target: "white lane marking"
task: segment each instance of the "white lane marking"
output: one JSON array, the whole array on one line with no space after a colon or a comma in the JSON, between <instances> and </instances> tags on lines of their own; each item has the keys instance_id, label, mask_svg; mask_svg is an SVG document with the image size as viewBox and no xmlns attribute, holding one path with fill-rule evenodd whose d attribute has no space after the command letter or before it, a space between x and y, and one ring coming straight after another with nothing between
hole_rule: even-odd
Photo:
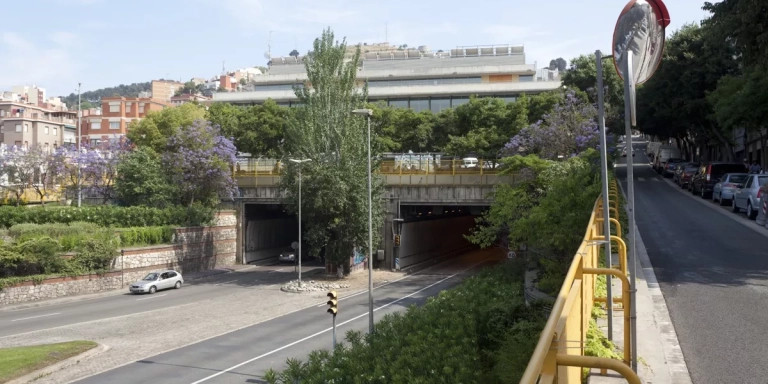
<instances>
[{"instance_id":1,"label":"white lane marking","mask_svg":"<svg viewBox=\"0 0 768 384\"><path fill-rule=\"evenodd\" d=\"M161 294L159 295L155 295L148 297L136 299L136 301L139 301L144 300L157 298L162 297L168 295L166 294Z\"/></svg>"},{"instance_id":2,"label":"white lane marking","mask_svg":"<svg viewBox=\"0 0 768 384\"><path fill-rule=\"evenodd\" d=\"M191 384L198 384L204 382L257 360L298 344L332 330L332 328L327 328L325 329L281 347L265 353L233 366L209 376L194 382ZM430 288L458 275L460 273L456 273L434 283L410 294L374 309L374 312L399 302ZM337 324L337 327L344 325L363 317L368 316L368 312L364 313L346 321Z\"/></svg>"},{"instance_id":3,"label":"white lane marking","mask_svg":"<svg viewBox=\"0 0 768 384\"><path fill-rule=\"evenodd\" d=\"M14 322L19 321L32 319L46 317L53 316L61 314L62 313L49 313L51 314L47 314L29 317L22 318L11 320L11 322Z\"/></svg>"}]
</instances>

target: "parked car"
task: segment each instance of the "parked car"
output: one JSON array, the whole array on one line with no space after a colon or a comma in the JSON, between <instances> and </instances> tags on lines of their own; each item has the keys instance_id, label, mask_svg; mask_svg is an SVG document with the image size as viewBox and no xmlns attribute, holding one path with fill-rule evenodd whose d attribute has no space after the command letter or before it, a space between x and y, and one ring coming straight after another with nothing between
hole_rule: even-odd
<instances>
[{"instance_id":1,"label":"parked car","mask_svg":"<svg viewBox=\"0 0 768 384\"><path fill-rule=\"evenodd\" d=\"M748 175L744 173L727 173L721 177L721 179L714 185L712 195L712 200L719 203L720 205L724 205L732 200L734 194L738 189L743 187Z\"/></svg>"},{"instance_id":2,"label":"parked car","mask_svg":"<svg viewBox=\"0 0 768 384\"><path fill-rule=\"evenodd\" d=\"M183 279L182 274L174 270L163 270L149 273L142 279L130 284L129 289L131 293L148 293L152 294L159 290L171 288L180 289L183 284Z\"/></svg>"},{"instance_id":3,"label":"parked car","mask_svg":"<svg viewBox=\"0 0 768 384\"><path fill-rule=\"evenodd\" d=\"M653 166L654 170L661 174L664 170L663 166L669 159L676 158L681 158L681 154L680 150L676 147L667 145L663 145L658 147L655 154L654 153Z\"/></svg>"},{"instance_id":4,"label":"parked car","mask_svg":"<svg viewBox=\"0 0 768 384\"><path fill-rule=\"evenodd\" d=\"M744 186L735 192L732 199L732 211L737 212L744 209L749 219L755 219L758 213L758 209L761 205L760 204L762 193L760 189L761 186L768 184L768 175L760 174L749 174L744 184Z\"/></svg>"},{"instance_id":5,"label":"parked car","mask_svg":"<svg viewBox=\"0 0 768 384\"><path fill-rule=\"evenodd\" d=\"M673 181L682 188L687 188L690 183L691 177L695 174L699 167L698 163L689 162L687 163L677 163L675 173L673 176Z\"/></svg>"},{"instance_id":6,"label":"parked car","mask_svg":"<svg viewBox=\"0 0 768 384\"><path fill-rule=\"evenodd\" d=\"M714 186L721 177L727 173L747 173L746 166L742 163L718 162L713 162L701 165L696 174L692 177L691 182L690 190L693 194L697 194L704 198L710 197Z\"/></svg>"},{"instance_id":7,"label":"parked car","mask_svg":"<svg viewBox=\"0 0 768 384\"><path fill-rule=\"evenodd\" d=\"M686 160L679 158L671 158L662 164L662 171L661 173L663 177L672 177L674 174L677 164L682 163Z\"/></svg>"}]
</instances>

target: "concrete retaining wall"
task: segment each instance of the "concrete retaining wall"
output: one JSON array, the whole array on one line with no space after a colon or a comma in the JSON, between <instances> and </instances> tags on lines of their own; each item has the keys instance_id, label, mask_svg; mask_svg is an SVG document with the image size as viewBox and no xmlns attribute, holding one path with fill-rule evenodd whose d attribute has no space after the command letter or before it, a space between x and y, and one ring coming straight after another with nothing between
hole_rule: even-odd
<instances>
[{"instance_id":1,"label":"concrete retaining wall","mask_svg":"<svg viewBox=\"0 0 768 384\"><path fill-rule=\"evenodd\" d=\"M48 279L38 284L27 282L0 290L0 305L4 305L25 302L118 289L144 276L148 271L167 268L178 269L182 274L209 270L219 266L235 264L236 242L236 216L234 211L223 211L218 213L213 226L207 227L194 227L176 228L175 244L123 249L123 255L116 257L113 263L113 271L103 275L88 275Z\"/></svg>"}]
</instances>

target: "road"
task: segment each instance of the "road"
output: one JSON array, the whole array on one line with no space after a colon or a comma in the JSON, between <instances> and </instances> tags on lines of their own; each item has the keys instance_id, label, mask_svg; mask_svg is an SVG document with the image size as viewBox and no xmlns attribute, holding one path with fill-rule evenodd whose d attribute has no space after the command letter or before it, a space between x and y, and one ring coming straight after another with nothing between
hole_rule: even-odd
<instances>
[{"instance_id":1,"label":"road","mask_svg":"<svg viewBox=\"0 0 768 384\"><path fill-rule=\"evenodd\" d=\"M311 350L332 348L332 317L326 313L327 305L321 301L316 305L248 327L178 349L140 360L82 380L77 383L102 383L147 382L178 383L218 383L243 382L260 383L266 370L270 368L281 369L288 358L305 358ZM471 259L460 258L423 273L418 273L375 288L374 293L374 315L377 320L390 313L406 310L409 306L423 304L426 299L458 284L465 277L480 268L495 263L495 259L475 257ZM349 297L340 297L337 320L337 342L342 342L346 331L353 330L368 332L368 297L365 291Z\"/></svg>"},{"instance_id":2,"label":"road","mask_svg":"<svg viewBox=\"0 0 768 384\"><path fill-rule=\"evenodd\" d=\"M250 270L235 274L219 275L193 281L187 280L182 289L161 291L152 295L135 295L125 292L78 301L30 306L12 310L4 309L0 311L0 338L7 336L74 324L154 311L158 309L190 304L230 294L236 291L256 287L272 286L276 289L282 284L295 277L294 266L278 265L254 267ZM319 267L303 267L304 273L310 274Z\"/></svg>"},{"instance_id":3,"label":"road","mask_svg":"<svg viewBox=\"0 0 768 384\"><path fill-rule=\"evenodd\" d=\"M693 382L698 384L743 383L768 383L768 365L764 363L768 352L768 333L764 330L768 321L768 230L759 227L742 214L736 215L725 208L691 195L657 174L650 168L644 155L644 144L639 144L641 149L635 158L636 162L646 162L634 167L636 219L638 230L642 237L666 302ZM626 192L626 166L618 165L616 172Z\"/></svg>"}]
</instances>

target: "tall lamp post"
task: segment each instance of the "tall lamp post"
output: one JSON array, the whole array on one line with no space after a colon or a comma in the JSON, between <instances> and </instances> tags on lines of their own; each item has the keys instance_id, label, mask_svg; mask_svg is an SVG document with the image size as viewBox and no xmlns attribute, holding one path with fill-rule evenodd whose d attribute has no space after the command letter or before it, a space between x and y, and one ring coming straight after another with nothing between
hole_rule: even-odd
<instances>
[{"instance_id":1,"label":"tall lamp post","mask_svg":"<svg viewBox=\"0 0 768 384\"><path fill-rule=\"evenodd\" d=\"M372 256L372 186L371 163L371 139L370 120L373 112L372 109L356 109L351 112L356 115L364 115L367 119L367 156L368 186L368 235L369 239L368 246L368 265L369 285L368 289L369 303L369 334L373 334L374 330L373 303L372 289L373 291L372 274L373 263Z\"/></svg>"},{"instance_id":2,"label":"tall lamp post","mask_svg":"<svg viewBox=\"0 0 768 384\"><path fill-rule=\"evenodd\" d=\"M81 108L81 83L78 83L78 114L77 137L77 147L78 157L80 156L81 146L81 115L82 117ZM81 203L82 197L81 191L80 168L79 160L78 158L77 179L77 208L81 207Z\"/></svg>"},{"instance_id":3,"label":"tall lamp post","mask_svg":"<svg viewBox=\"0 0 768 384\"><path fill-rule=\"evenodd\" d=\"M301 245L302 241L301 226L302 221L301 220L301 182L302 178L301 175L302 167L301 165L305 162L312 161L309 158L305 159L294 159L290 158L289 161L295 163L299 165L298 200L298 244L298 279L299 287L301 287L301 274L302 268L301 264L302 252Z\"/></svg>"}]
</instances>

